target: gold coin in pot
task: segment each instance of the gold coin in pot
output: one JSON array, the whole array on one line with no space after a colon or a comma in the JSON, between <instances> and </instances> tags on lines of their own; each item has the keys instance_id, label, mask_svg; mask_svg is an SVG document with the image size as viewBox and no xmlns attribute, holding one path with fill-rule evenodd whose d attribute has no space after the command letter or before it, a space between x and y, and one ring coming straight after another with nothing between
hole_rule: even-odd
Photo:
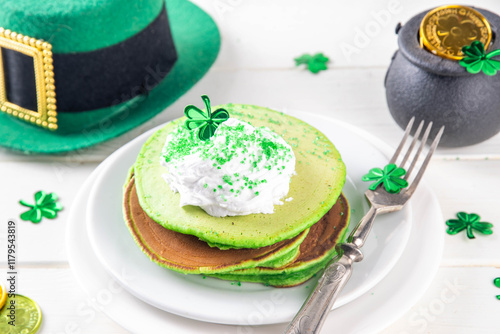
<instances>
[{"instance_id":1,"label":"gold coin in pot","mask_svg":"<svg viewBox=\"0 0 500 334\"><path fill-rule=\"evenodd\" d=\"M420 36L420 44L432 53L447 59L459 60L463 58L462 47L468 45L477 40L483 43L486 50L491 41L492 31L489 23L483 15L474 9L469 7L456 5L448 5L433 9L426 14L421 23L419 32Z\"/></svg>"}]
</instances>

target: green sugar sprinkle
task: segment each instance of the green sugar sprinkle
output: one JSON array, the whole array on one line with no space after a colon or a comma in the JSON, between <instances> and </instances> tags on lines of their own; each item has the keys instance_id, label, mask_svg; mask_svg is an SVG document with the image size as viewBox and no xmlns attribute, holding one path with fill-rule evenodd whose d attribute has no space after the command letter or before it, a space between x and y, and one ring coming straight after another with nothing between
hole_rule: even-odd
<instances>
[{"instance_id":1,"label":"green sugar sprinkle","mask_svg":"<svg viewBox=\"0 0 500 334\"><path fill-rule=\"evenodd\" d=\"M248 131L242 123L235 126L227 126L226 122L217 129L216 135L207 141L203 141L198 138L195 130L189 130L182 125L173 131L169 141L165 146L163 150L162 155L167 163L174 160L182 160L184 157L195 154L199 154L200 158L204 160L213 160L212 167L221 166L242 154L244 159L239 161L243 164L247 163L254 169L258 169L263 161L265 166L274 165L281 161L285 161L293 156L291 149L278 141L278 135L271 132L265 127L257 127L252 131ZM252 143L262 150L260 154L255 154L247 155L249 152L247 147L249 143Z\"/></svg>"},{"instance_id":2,"label":"green sugar sprinkle","mask_svg":"<svg viewBox=\"0 0 500 334\"><path fill-rule=\"evenodd\" d=\"M208 160L213 168L220 169L231 160L247 166L251 173L263 170L272 170L281 171L286 169L284 164L292 160L293 153L290 147L282 142L279 136L265 127L256 127L252 130L243 124L229 125L225 122L217 128L216 135L205 141L198 138L196 129L190 131L182 124L169 135L169 139L162 151L162 157L166 163L183 160L189 156L197 156L202 160ZM234 183L244 180L244 185L240 190L257 188L260 183L267 183L267 180L252 180L247 176L235 173L223 175L220 184L212 190L217 193L217 189L223 189L223 184L239 187L241 185ZM256 147L256 152L250 154L249 147ZM208 188L208 184L204 184L203 188ZM298 142L298 138L293 138L294 141ZM257 196L259 191L254 192ZM234 195L239 193L238 189Z\"/></svg>"}]
</instances>

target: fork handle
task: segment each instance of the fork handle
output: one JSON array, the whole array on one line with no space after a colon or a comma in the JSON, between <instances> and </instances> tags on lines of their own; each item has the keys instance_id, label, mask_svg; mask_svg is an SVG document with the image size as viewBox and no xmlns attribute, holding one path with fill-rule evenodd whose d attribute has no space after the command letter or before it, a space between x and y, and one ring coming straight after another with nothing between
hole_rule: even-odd
<instances>
[{"instance_id":1,"label":"fork handle","mask_svg":"<svg viewBox=\"0 0 500 334\"><path fill-rule=\"evenodd\" d=\"M331 309L336 298L351 276L352 270L351 260L346 256L342 256L338 262L332 262L327 266L322 275L315 288L306 301L300 310L284 332L286 334L315 334L319 333L328 314Z\"/></svg>"},{"instance_id":2,"label":"fork handle","mask_svg":"<svg viewBox=\"0 0 500 334\"><path fill-rule=\"evenodd\" d=\"M340 245L340 250L343 255L337 261L337 258L329 262L315 287L294 318L283 334L318 334L320 331L327 316L339 294L342 290L351 276L353 262L358 262L363 259L363 255L360 249L363 245L370 230L378 210L372 206L366 214L361 220L348 238L349 243L344 243Z\"/></svg>"}]
</instances>

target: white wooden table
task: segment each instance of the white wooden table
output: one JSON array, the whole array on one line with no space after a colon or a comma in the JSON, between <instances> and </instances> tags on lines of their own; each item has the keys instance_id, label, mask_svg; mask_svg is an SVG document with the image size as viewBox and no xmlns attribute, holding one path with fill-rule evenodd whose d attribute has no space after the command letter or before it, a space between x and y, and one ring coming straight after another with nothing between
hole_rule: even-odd
<instances>
[{"instance_id":1,"label":"white wooden table","mask_svg":"<svg viewBox=\"0 0 500 334\"><path fill-rule=\"evenodd\" d=\"M59 156L28 156L0 149L0 205L1 211L0 246L1 280L5 285L6 259L6 223L9 218L16 218L18 229L18 292L29 296L41 305L44 315L41 333L128 333L120 326L92 308L70 269L65 251L65 230L68 212L75 196L85 179L103 159L132 138L157 125L181 116L184 106L199 101L200 94L208 94L214 103L247 103L277 108L309 111L328 116L356 125L393 146L403 133L391 118L386 104L383 79L391 57L397 46L394 28L397 24L426 9L450 2L429 0L413 1L394 0L332 1L196 0L198 4L213 16L219 26L223 41L221 52L214 67L197 85L161 114L145 124L121 137L93 148ZM444 253L438 273L429 289L409 312L382 333L500 333L500 301L495 298L500 291L491 281L500 275L500 166L500 135L471 147L438 150L429 168L425 178L437 196L445 219L453 218L458 211L480 213L482 220L497 224L493 235L467 239L464 234L453 236L446 235ZM58 193L65 208L56 220L45 220L37 225L18 219L23 209L17 202L21 199L30 199L38 189ZM331 58L330 69L316 75L294 67L293 59L301 54L322 52ZM493 0L471 0L469 4L500 13L500 2ZM363 32L370 36L362 43L355 36Z\"/></svg>"}]
</instances>

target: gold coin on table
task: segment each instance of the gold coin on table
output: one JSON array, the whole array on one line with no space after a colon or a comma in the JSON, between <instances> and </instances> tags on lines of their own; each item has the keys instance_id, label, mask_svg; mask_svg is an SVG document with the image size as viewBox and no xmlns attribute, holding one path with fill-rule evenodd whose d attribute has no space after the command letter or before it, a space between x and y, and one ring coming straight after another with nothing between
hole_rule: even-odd
<instances>
[{"instance_id":1,"label":"gold coin on table","mask_svg":"<svg viewBox=\"0 0 500 334\"><path fill-rule=\"evenodd\" d=\"M16 294L8 297L4 306L0 311L0 333L5 334L33 334L37 332L41 324L42 314L38 305L31 299L22 295Z\"/></svg>"},{"instance_id":2,"label":"gold coin on table","mask_svg":"<svg viewBox=\"0 0 500 334\"><path fill-rule=\"evenodd\" d=\"M464 56L461 50L463 46L467 46L477 40L483 43L486 50L491 40L492 32L489 23L483 15L474 9L465 6L453 5L448 5L436 8L427 13L423 19L420 26L420 43L431 52L444 58L458 60L462 59Z\"/></svg>"},{"instance_id":3,"label":"gold coin on table","mask_svg":"<svg viewBox=\"0 0 500 334\"><path fill-rule=\"evenodd\" d=\"M0 284L0 309L4 306L7 298L7 292L3 285Z\"/></svg>"}]
</instances>

